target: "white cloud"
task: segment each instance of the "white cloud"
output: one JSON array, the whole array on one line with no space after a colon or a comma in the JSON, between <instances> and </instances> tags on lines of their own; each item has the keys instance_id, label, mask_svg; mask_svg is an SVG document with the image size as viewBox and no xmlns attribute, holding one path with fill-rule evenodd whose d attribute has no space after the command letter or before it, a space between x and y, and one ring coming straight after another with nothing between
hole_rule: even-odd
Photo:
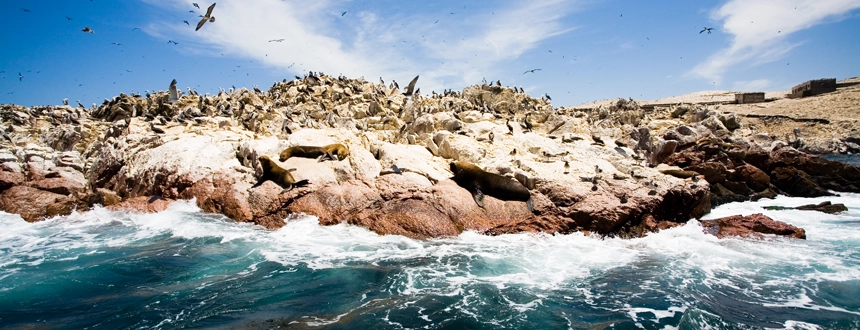
<instances>
[{"instance_id":1,"label":"white cloud","mask_svg":"<svg viewBox=\"0 0 860 330\"><path fill-rule=\"evenodd\" d=\"M754 65L776 61L802 43L790 43L785 40L791 34L821 24L841 20L849 12L860 7L860 0L730 0L711 14L712 18L723 23L721 31L732 35L731 45L717 52L691 70L689 74L720 83L724 72L731 67L743 63Z\"/></svg>"},{"instance_id":2,"label":"white cloud","mask_svg":"<svg viewBox=\"0 0 860 330\"><path fill-rule=\"evenodd\" d=\"M340 17L340 4L332 1L303 1L257 0L253 2L221 0L214 11L216 23L208 23L199 31L195 32L183 23L155 22L148 32L160 36L184 36L186 43L196 46L186 51L222 53L254 59L284 71L285 76L308 71L321 71L331 75L343 74L350 77L362 77L374 81L379 77L401 80L401 85L417 74L421 74L420 86L430 89L473 84L486 75L498 75L502 66L538 45L541 41L571 30L560 23L561 18L572 10L570 2L559 0L516 2L495 5L496 11L472 15L458 12L459 16L428 13L390 14L377 7L348 13L349 17ZM143 0L168 9L180 11L191 7L191 1ZM267 40L285 38L281 44Z\"/></svg>"},{"instance_id":3,"label":"white cloud","mask_svg":"<svg viewBox=\"0 0 860 330\"><path fill-rule=\"evenodd\" d=\"M771 85L770 80L766 79L756 79L758 80L742 81L738 81L733 84L732 90L740 92L749 92L766 91Z\"/></svg>"}]
</instances>

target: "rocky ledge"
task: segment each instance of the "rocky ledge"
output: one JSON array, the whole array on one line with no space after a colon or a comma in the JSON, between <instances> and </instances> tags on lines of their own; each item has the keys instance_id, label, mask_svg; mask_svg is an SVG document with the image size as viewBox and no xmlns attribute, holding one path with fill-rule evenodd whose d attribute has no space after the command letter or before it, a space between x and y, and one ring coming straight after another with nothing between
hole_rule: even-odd
<instances>
[{"instance_id":1,"label":"rocky ledge","mask_svg":"<svg viewBox=\"0 0 860 330\"><path fill-rule=\"evenodd\" d=\"M282 227L293 213L316 215L323 226L345 222L367 228L381 234L397 234L415 238L451 236L470 229L492 235L522 232L570 233L578 230L632 238L706 215L715 204L785 194L795 196L823 196L830 190L860 192L860 169L799 152L787 142L763 138L744 126L742 118L701 105L686 105L683 114L674 109L643 110L635 101L620 99L612 105L588 111L552 107L547 98L535 99L518 89L486 84L426 96L416 93L406 96L395 85L312 74L277 83L267 91L240 89L202 96L193 91L172 102L165 91L142 96L123 94L90 109L61 106L24 107L13 105L0 105L3 138L0 144L0 210L21 215L28 222L100 206L146 212L162 210L173 199L194 199L202 210L271 228ZM450 162L472 163L489 172L509 177L529 190L533 211L524 202L497 200L489 190L481 208L470 191L451 179ZM350 148L346 159L290 158L276 164L309 184L288 189L269 180L255 185L264 174L259 158L266 155L275 160L281 151L291 146L320 146L338 143ZM757 224L750 231L798 236Z\"/></svg>"}]
</instances>

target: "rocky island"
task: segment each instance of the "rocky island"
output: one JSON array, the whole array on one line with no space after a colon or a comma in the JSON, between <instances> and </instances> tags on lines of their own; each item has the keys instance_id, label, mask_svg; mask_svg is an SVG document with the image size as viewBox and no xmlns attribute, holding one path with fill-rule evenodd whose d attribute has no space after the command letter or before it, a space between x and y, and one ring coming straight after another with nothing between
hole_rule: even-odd
<instances>
[{"instance_id":1,"label":"rocky island","mask_svg":"<svg viewBox=\"0 0 860 330\"><path fill-rule=\"evenodd\" d=\"M515 87L505 87L497 82L425 95L384 83L312 73L274 84L268 91L241 88L202 96L191 90L174 101L166 91L143 95L122 94L95 107L0 105L0 209L32 221L88 210L96 206L146 212L161 211L174 199L194 200L203 211L222 214L234 220L278 229L295 214L315 215L323 226L346 222L380 233L422 238L454 236L468 229L491 235L521 232L571 233L579 231L634 238L698 218L718 204L784 195L809 197L831 195L831 191L860 192L860 168L822 158L814 153L859 152L860 134L857 123L860 95L854 80L843 81L836 92L802 99L769 96L769 103L733 106L722 93L701 94L698 98L648 102L620 99L575 107L553 107L548 97L534 98ZM482 204L469 184L453 178L453 162L470 164L528 189L529 201L497 199L498 191L482 191ZM803 230L759 215L712 220L703 226L714 234L747 235L753 232L803 237ZM288 147L342 144L348 151L336 157L278 157ZM306 185L288 185L265 179L262 157Z\"/></svg>"}]
</instances>

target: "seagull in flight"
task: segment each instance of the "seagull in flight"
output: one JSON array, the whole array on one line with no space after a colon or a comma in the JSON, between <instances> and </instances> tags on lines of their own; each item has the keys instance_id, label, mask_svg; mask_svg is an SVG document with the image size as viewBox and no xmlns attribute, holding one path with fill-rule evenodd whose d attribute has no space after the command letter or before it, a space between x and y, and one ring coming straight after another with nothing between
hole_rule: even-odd
<instances>
[{"instance_id":1,"label":"seagull in flight","mask_svg":"<svg viewBox=\"0 0 860 330\"><path fill-rule=\"evenodd\" d=\"M176 45L178 45L178 43L172 40L169 40L168 43L172 43Z\"/></svg>"},{"instance_id":2,"label":"seagull in flight","mask_svg":"<svg viewBox=\"0 0 860 330\"><path fill-rule=\"evenodd\" d=\"M19 81L22 81L23 77L23 76L19 71Z\"/></svg>"},{"instance_id":3,"label":"seagull in flight","mask_svg":"<svg viewBox=\"0 0 860 330\"><path fill-rule=\"evenodd\" d=\"M86 33L92 33L90 34L94 33L94 31L88 27L85 27L85 28L81 30Z\"/></svg>"},{"instance_id":4,"label":"seagull in flight","mask_svg":"<svg viewBox=\"0 0 860 330\"><path fill-rule=\"evenodd\" d=\"M190 24L187 20L183 20L184 23L190 26Z\"/></svg>"},{"instance_id":5,"label":"seagull in flight","mask_svg":"<svg viewBox=\"0 0 860 330\"><path fill-rule=\"evenodd\" d=\"M286 39L281 38L283 39L274 39L267 41L270 42L282 42Z\"/></svg>"},{"instance_id":6,"label":"seagull in flight","mask_svg":"<svg viewBox=\"0 0 860 330\"><path fill-rule=\"evenodd\" d=\"M711 31L714 29L712 28L704 27L703 30L700 31L700 34L704 32L708 32L706 33L711 34Z\"/></svg>"},{"instance_id":7,"label":"seagull in flight","mask_svg":"<svg viewBox=\"0 0 860 330\"><path fill-rule=\"evenodd\" d=\"M528 70L522 73L524 74L529 73L533 73L537 71L538 71L542 70L538 68L539 69L534 69Z\"/></svg>"},{"instance_id":8,"label":"seagull in flight","mask_svg":"<svg viewBox=\"0 0 860 330\"><path fill-rule=\"evenodd\" d=\"M66 15L67 20L72 20L72 18L67 16Z\"/></svg>"},{"instance_id":9,"label":"seagull in flight","mask_svg":"<svg viewBox=\"0 0 860 330\"><path fill-rule=\"evenodd\" d=\"M342 12L341 16L344 16L347 12L348 11L343 11L345 12Z\"/></svg>"},{"instance_id":10,"label":"seagull in flight","mask_svg":"<svg viewBox=\"0 0 860 330\"><path fill-rule=\"evenodd\" d=\"M213 22L215 21L215 17L212 16L212 13L216 4L217 3L213 3L212 5L208 7L206 14L201 16L202 18L200 22L198 24L195 30L196 31L200 29L206 22L206 21Z\"/></svg>"},{"instance_id":11,"label":"seagull in flight","mask_svg":"<svg viewBox=\"0 0 860 330\"><path fill-rule=\"evenodd\" d=\"M192 3L193 6L199 9L200 9L199 5L196 3Z\"/></svg>"}]
</instances>

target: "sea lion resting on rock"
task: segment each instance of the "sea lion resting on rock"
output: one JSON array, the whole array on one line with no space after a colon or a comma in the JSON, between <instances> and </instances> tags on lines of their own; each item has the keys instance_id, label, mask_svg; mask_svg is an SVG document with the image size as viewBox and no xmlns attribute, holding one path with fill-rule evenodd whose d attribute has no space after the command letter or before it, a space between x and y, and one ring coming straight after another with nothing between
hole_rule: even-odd
<instances>
[{"instance_id":1,"label":"sea lion resting on rock","mask_svg":"<svg viewBox=\"0 0 860 330\"><path fill-rule=\"evenodd\" d=\"M257 187L267 180L271 180L285 189L292 189L292 188L306 185L310 182L307 180L302 180L297 182L293 177L290 172L295 169L285 169L281 167L266 155L258 157L263 170L263 174L258 181L252 188Z\"/></svg>"},{"instance_id":2,"label":"sea lion resting on rock","mask_svg":"<svg viewBox=\"0 0 860 330\"><path fill-rule=\"evenodd\" d=\"M511 178L485 171L473 164L461 161L450 163L450 168L454 175L453 179L457 184L466 189L471 193L476 203L483 208L483 199L485 194L505 201L525 201L530 211L534 213L534 206L528 189L519 182Z\"/></svg>"},{"instance_id":3,"label":"sea lion resting on rock","mask_svg":"<svg viewBox=\"0 0 860 330\"><path fill-rule=\"evenodd\" d=\"M349 156L349 148L342 144L331 144L322 147L314 146L298 146L290 147L282 151L279 156L280 161L285 161L291 157L315 158L321 161L327 158L333 160L342 160Z\"/></svg>"}]
</instances>

